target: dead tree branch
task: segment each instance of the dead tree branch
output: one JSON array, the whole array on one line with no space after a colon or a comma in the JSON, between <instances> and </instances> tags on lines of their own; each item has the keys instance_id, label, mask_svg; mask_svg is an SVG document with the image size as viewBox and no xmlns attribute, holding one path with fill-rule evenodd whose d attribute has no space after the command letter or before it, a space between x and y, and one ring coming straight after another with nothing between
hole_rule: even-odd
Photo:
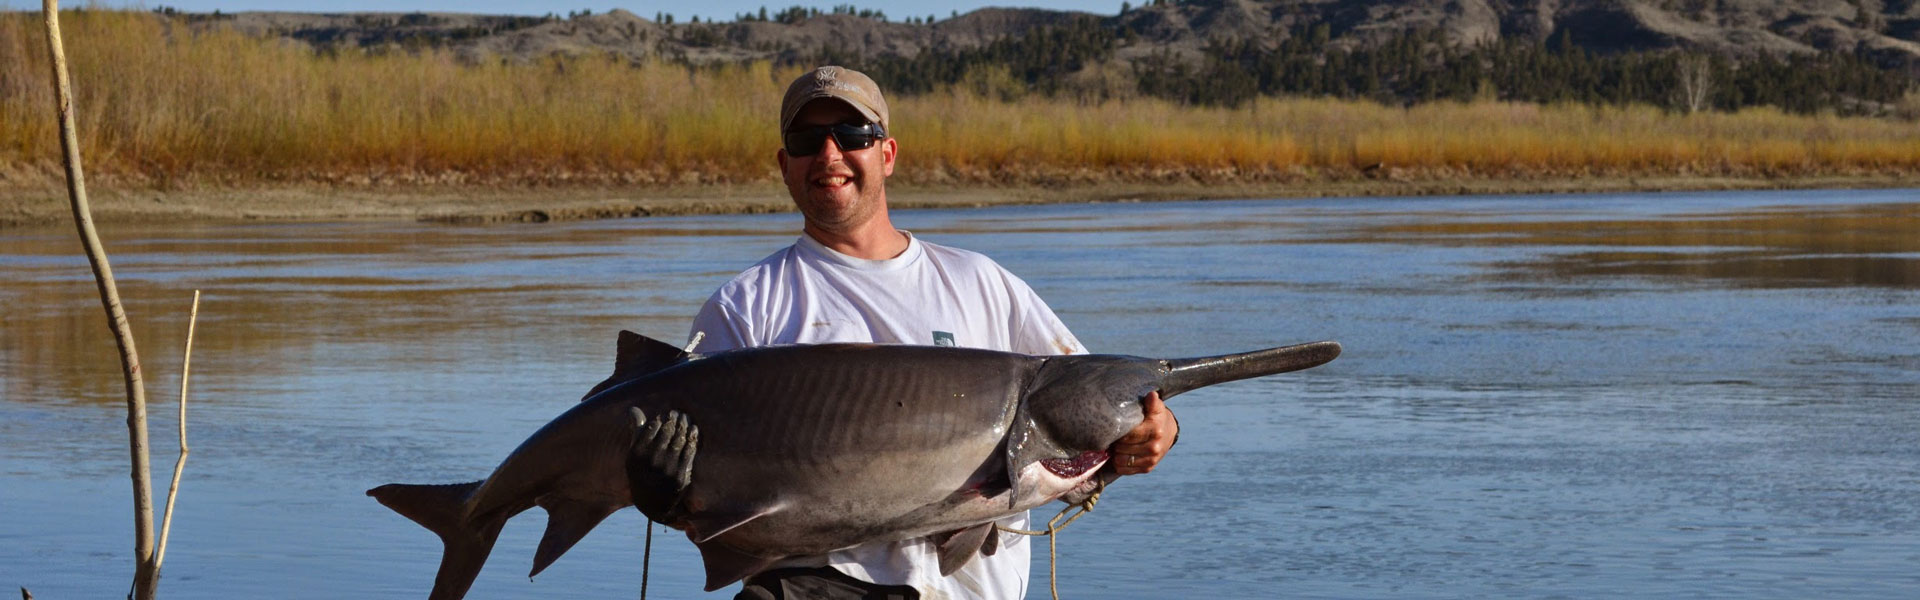
<instances>
[{"instance_id":1,"label":"dead tree branch","mask_svg":"<svg viewBox=\"0 0 1920 600\"><path fill-rule=\"evenodd\" d=\"M123 308L106 254L95 229L87 199L74 114L72 92L59 28L57 0L42 0L55 87L56 103L71 206L122 361L127 401L135 517L135 550L136 564L132 596L138 600L152 600L157 586L157 571L154 553L152 496L148 445L145 391L135 342Z\"/></svg>"},{"instance_id":2,"label":"dead tree branch","mask_svg":"<svg viewBox=\"0 0 1920 600\"><path fill-rule=\"evenodd\" d=\"M195 289L189 320L189 326L184 347L179 397L178 429L179 437L179 451L172 477L157 545L155 550L154 567L156 574L163 565L168 542L173 514L185 463L190 453L186 432L186 411L189 383L192 346L196 327L200 291Z\"/></svg>"}]
</instances>

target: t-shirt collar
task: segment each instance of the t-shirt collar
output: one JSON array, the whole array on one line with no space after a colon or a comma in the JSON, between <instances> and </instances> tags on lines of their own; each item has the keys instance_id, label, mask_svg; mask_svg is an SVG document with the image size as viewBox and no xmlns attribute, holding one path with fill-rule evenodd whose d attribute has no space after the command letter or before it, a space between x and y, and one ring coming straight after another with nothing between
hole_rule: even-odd
<instances>
[{"instance_id":1,"label":"t-shirt collar","mask_svg":"<svg viewBox=\"0 0 1920 600\"><path fill-rule=\"evenodd\" d=\"M920 258L924 252L921 244L911 232L906 230L897 230L908 238L908 247L897 256L889 259L865 259L844 254L826 246L805 233L801 234L795 246L804 252L822 260L845 267L865 271L892 271L908 267Z\"/></svg>"}]
</instances>

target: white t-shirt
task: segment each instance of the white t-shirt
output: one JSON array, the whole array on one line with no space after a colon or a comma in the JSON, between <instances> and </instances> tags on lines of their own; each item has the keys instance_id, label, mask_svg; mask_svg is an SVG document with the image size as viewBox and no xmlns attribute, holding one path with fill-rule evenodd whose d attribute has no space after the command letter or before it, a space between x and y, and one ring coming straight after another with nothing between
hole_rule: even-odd
<instances>
[{"instance_id":1,"label":"white t-shirt","mask_svg":"<svg viewBox=\"0 0 1920 600\"><path fill-rule=\"evenodd\" d=\"M1086 353L1084 348L1028 285L982 254L919 241L909 233L908 249L893 259L869 260L844 255L803 234L796 243L767 257L720 287L696 315L692 331L705 335L695 351L705 353L760 345L866 342L961 346L1042 355ZM869 544L830 554L825 564L851 576L876 583L911 585L929 600L1014 599L1025 597L1031 557L1027 536L1002 533L995 555L977 557L947 578L939 575L937 546L927 539ZM1009 527L1029 528L1025 513L1001 521Z\"/></svg>"}]
</instances>

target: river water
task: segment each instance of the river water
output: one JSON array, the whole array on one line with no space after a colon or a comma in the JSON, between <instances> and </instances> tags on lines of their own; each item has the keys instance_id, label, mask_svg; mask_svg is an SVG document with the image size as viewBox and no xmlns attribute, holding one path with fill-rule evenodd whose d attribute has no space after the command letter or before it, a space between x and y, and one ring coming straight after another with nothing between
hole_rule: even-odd
<instances>
[{"instance_id":1,"label":"river water","mask_svg":"<svg viewBox=\"0 0 1920 600\"><path fill-rule=\"evenodd\" d=\"M1164 356L1199 355L1326 339L1342 341L1347 354L1321 369L1195 391L1173 401L1185 435L1158 473L1124 480L1058 540L1062 597L1541 598L1909 598L1920 595L1920 190L1247 201L899 211L896 223L931 241L984 251L1026 278L1095 351ZM174 598L399 598L424 596L439 556L437 539L362 495L375 484L473 480L610 371L617 329L680 341L699 302L731 274L795 238L796 215L752 215L476 227L386 223L107 226L105 232L150 378L157 479L172 470L174 406L191 289L206 290L193 352L188 464L161 592ZM72 229L0 230L0 587L25 586L44 599L124 595L132 547L125 419L116 353ZM534 582L524 577L545 516L534 510L511 522L475 588L474 598L638 597L643 519L619 512ZM655 536L651 597L699 597L699 560L683 537ZM1047 544L1038 542L1031 598L1047 598Z\"/></svg>"}]
</instances>

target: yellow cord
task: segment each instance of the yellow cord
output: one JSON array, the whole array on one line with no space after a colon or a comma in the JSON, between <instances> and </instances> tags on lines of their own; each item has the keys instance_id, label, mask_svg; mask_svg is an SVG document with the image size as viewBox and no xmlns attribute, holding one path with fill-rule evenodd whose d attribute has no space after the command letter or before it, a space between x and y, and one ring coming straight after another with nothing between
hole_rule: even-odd
<instances>
[{"instance_id":1,"label":"yellow cord","mask_svg":"<svg viewBox=\"0 0 1920 600\"><path fill-rule=\"evenodd\" d=\"M1047 530L1025 530L996 525L998 531L1031 536L1046 536L1049 540L1049 583L1053 600L1060 600L1057 585L1057 532L1092 510L1104 488L1105 481L1096 479L1096 490L1080 503L1067 506L1047 522ZM1067 514L1077 508L1079 510L1070 516Z\"/></svg>"}]
</instances>

